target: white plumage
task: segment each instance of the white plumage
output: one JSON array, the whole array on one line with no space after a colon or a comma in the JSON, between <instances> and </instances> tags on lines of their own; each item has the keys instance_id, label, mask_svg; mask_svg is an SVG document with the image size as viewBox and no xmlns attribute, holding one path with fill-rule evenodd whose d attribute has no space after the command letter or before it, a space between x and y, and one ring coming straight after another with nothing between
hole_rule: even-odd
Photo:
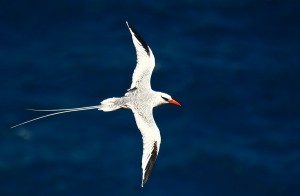
<instances>
[{"instance_id":1,"label":"white plumage","mask_svg":"<svg viewBox=\"0 0 300 196\"><path fill-rule=\"evenodd\" d=\"M100 105L85 107L65 109L41 110L29 109L35 111L54 111L56 112L27 121L14 126L12 128L46 117L64 113L71 112L94 109L101 110L107 112L123 108L131 109L134 115L136 123L142 135L143 143L142 170L142 186L146 183L151 172L159 151L161 141L160 132L153 117L153 108L163 104L170 103L181 106L178 102L171 98L171 96L165 93L154 91L152 90L150 80L155 64L155 58L150 48L137 31L127 22L126 22L131 34L134 46L135 46L137 59L137 64L132 77L132 83L126 94L122 97L118 98L116 97L103 100Z\"/></svg>"}]
</instances>

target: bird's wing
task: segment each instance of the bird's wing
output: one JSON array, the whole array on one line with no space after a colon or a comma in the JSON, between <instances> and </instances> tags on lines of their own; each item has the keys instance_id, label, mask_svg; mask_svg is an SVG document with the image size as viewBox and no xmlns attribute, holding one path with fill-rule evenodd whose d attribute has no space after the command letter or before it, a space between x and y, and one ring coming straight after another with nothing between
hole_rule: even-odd
<instances>
[{"instance_id":1,"label":"bird's wing","mask_svg":"<svg viewBox=\"0 0 300 196\"><path fill-rule=\"evenodd\" d=\"M155 65L155 59L153 54L150 48L137 31L127 22L126 23L132 36L132 39L136 50L137 60L137 64L132 77L132 83L130 89L139 88L137 87L141 86L144 88L149 88L151 89L150 79Z\"/></svg>"},{"instance_id":2,"label":"bird's wing","mask_svg":"<svg viewBox=\"0 0 300 196\"><path fill-rule=\"evenodd\" d=\"M143 110L139 109L132 109L138 127L141 132L143 141L143 146L142 167L142 187L147 181L151 173L151 171L156 160L159 151L161 140L160 133L158 128L154 120L151 107L145 107L147 108L143 108Z\"/></svg>"}]
</instances>

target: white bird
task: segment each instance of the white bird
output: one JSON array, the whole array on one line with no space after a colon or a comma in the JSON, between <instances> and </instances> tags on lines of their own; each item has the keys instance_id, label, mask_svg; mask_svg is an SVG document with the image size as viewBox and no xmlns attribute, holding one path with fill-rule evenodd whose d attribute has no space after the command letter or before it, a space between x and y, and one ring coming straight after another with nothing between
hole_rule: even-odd
<instances>
[{"instance_id":1,"label":"white bird","mask_svg":"<svg viewBox=\"0 0 300 196\"><path fill-rule=\"evenodd\" d=\"M28 110L37 111L49 111L56 112L46 115L21 123L10 128L12 128L43 118L64 113L87 110L96 109L106 112L117 110L123 108L131 109L134 115L138 127L142 135L143 143L142 168L142 188L148 179L159 152L161 140L160 132L153 117L153 108L160 105L170 103L180 106L182 105L173 99L168 94L152 90L150 82L151 77L155 64L155 58L150 48L137 31L127 22L126 22L132 37L133 43L136 50L137 60L137 64L132 77L132 84L123 97L115 97L106 99L101 102L100 105L86 107L63 109L42 110L30 109Z\"/></svg>"}]
</instances>

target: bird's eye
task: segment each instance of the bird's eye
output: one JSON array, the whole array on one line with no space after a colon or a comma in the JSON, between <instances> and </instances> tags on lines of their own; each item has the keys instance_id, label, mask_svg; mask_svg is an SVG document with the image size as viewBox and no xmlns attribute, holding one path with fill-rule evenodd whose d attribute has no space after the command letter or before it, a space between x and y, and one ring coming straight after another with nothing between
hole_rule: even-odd
<instances>
[{"instance_id":1,"label":"bird's eye","mask_svg":"<svg viewBox=\"0 0 300 196\"><path fill-rule=\"evenodd\" d=\"M162 96L160 96L166 101L170 100L166 98Z\"/></svg>"}]
</instances>

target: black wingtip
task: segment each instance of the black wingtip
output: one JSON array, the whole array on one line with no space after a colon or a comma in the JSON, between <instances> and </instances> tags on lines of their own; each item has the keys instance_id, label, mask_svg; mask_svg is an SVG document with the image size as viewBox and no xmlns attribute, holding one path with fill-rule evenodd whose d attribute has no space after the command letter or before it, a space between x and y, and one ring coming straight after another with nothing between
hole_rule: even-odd
<instances>
[{"instance_id":1,"label":"black wingtip","mask_svg":"<svg viewBox=\"0 0 300 196\"><path fill-rule=\"evenodd\" d=\"M140 42L142 46L145 50L147 52L148 56L150 56L150 52L148 44L146 43L142 37L132 25L127 22L129 21L126 21L126 23L128 27L133 33L138 41Z\"/></svg>"},{"instance_id":2,"label":"black wingtip","mask_svg":"<svg viewBox=\"0 0 300 196\"><path fill-rule=\"evenodd\" d=\"M149 160L145 169L145 173L142 183L142 188L146 182L147 182L150 175L155 162L157 158L158 152L157 143L156 141L153 145L153 148L150 159Z\"/></svg>"}]
</instances>

